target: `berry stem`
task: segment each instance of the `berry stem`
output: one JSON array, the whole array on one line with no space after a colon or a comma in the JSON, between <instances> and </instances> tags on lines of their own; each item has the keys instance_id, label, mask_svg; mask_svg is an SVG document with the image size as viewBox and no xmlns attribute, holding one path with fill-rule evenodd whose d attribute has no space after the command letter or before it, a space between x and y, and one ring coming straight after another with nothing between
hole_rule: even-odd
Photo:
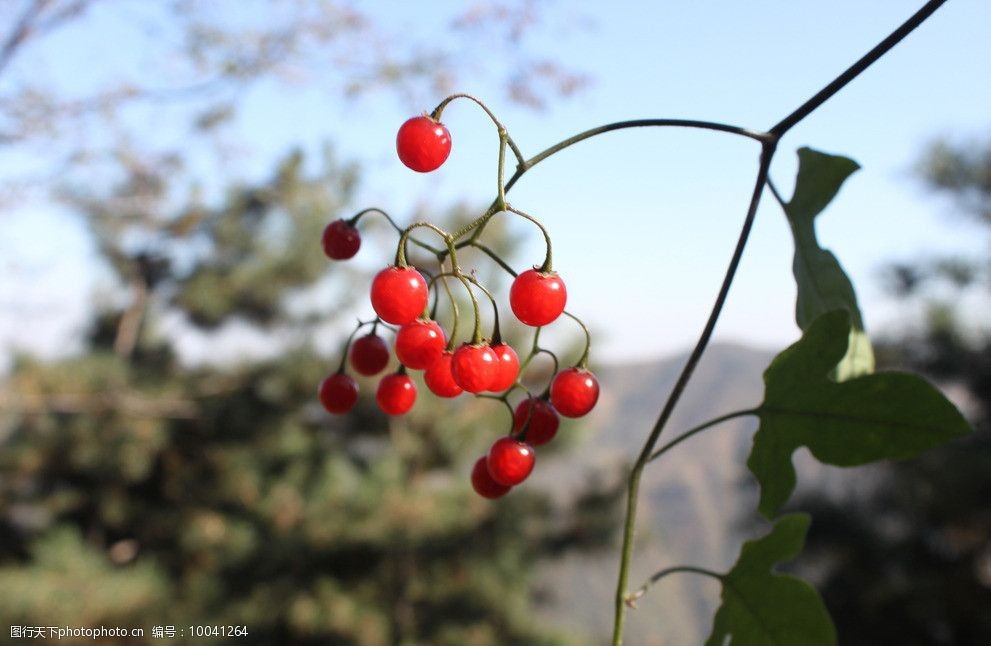
<instances>
[{"instance_id":1,"label":"berry stem","mask_svg":"<svg viewBox=\"0 0 991 646\"><path fill-rule=\"evenodd\" d=\"M447 275L442 273L437 277L441 279L442 285L448 297L451 304L453 320L447 345L445 349L449 352L453 350L457 333L459 320L459 309L455 298L446 280Z\"/></svg>"},{"instance_id":2,"label":"berry stem","mask_svg":"<svg viewBox=\"0 0 991 646\"><path fill-rule=\"evenodd\" d=\"M583 369L587 369L591 342L591 336L585 324L576 316L565 310L562 313L571 319L579 325L584 333L585 337L585 346L584 351L575 366L576 368Z\"/></svg>"},{"instance_id":3,"label":"berry stem","mask_svg":"<svg viewBox=\"0 0 991 646\"><path fill-rule=\"evenodd\" d=\"M516 271L511 268L495 251L483 244L473 241L469 241L463 246L471 246L478 249L487 255L499 265L503 269L508 273L515 278L518 275Z\"/></svg>"},{"instance_id":4,"label":"berry stem","mask_svg":"<svg viewBox=\"0 0 991 646\"><path fill-rule=\"evenodd\" d=\"M483 101L472 95L465 93L457 93L449 96L441 101L429 116L436 121L440 121L444 108L455 99L462 98L467 99L475 103L485 112L495 125L500 132L500 137L506 132L505 139L513 152L520 166L524 165L525 159L520 150L509 136L505 127Z\"/></svg>"},{"instance_id":5,"label":"berry stem","mask_svg":"<svg viewBox=\"0 0 991 646\"><path fill-rule=\"evenodd\" d=\"M371 213L375 213L384 217L401 237L405 230L399 226L391 217L388 213L381 209L376 207L371 207L360 211L346 221L352 227L356 226L360 218L365 215ZM435 254L441 254L443 250L432 246L410 235L409 239L412 243L422 248Z\"/></svg>"},{"instance_id":6,"label":"berry stem","mask_svg":"<svg viewBox=\"0 0 991 646\"><path fill-rule=\"evenodd\" d=\"M406 258L406 245L414 229L422 227L427 228L433 231L443 239L446 243L451 236L444 230L429 222L423 221L419 221L411 224L401 233L399 242L397 246L397 251L394 264L398 267L404 267L408 266ZM440 249L434 252L439 256L443 253Z\"/></svg>"},{"instance_id":7,"label":"berry stem","mask_svg":"<svg viewBox=\"0 0 991 646\"><path fill-rule=\"evenodd\" d=\"M512 407L509 403L505 395L496 395L484 393L476 393L475 396L481 398L495 400L502 402L506 407L510 415L510 423L511 429L515 418L515 413ZM512 435L512 429L509 434Z\"/></svg>"},{"instance_id":8,"label":"berry stem","mask_svg":"<svg viewBox=\"0 0 991 646\"><path fill-rule=\"evenodd\" d=\"M505 210L518 215L532 222L540 229L545 241L545 258L543 263L538 270L541 273L548 273L552 271L552 245L550 236L545 227L534 217L506 203Z\"/></svg>"},{"instance_id":9,"label":"berry stem","mask_svg":"<svg viewBox=\"0 0 991 646\"><path fill-rule=\"evenodd\" d=\"M482 290L489 299L493 309L494 316L493 333L491 337L491 345L496 345L502 342L499 320L499 312L496 300L489 290L482 285L477 279L472 276L465 276L468 280Z\"/></svg>"},{"instance_id":10,"label":"berry stem","mask_svg":"<svg viewBox=\"0 0 991 646\"><path fill-rule=\"evenodd\" d=\"M481 317L478 301L471 287L471 283L465 275L461 271L457 261L456 250L454 244L453 237L449 235L445 235L445 241L447 245L452 267L451 275L459 279L465 287L472 303L474 319L473 333L471 339L471 345L476 345L480 344L482 340L481 329Z\"/></svg>"},{"instance_id":11,"label":"berry stem","mask_svg":"<svg viewBox=\"0 0 991 646\"><path fill-rule=\"evenodd\" d=\"M365 326L371 324L373 325L372 333L374 333L379 322L378 318L368 321L362 321L359 319L355 328L347 338L344 344L341 358L336 374L344 374L345 370L348 353L351 344L355 336L360 329Z\"/></svg>"}]
</instances>

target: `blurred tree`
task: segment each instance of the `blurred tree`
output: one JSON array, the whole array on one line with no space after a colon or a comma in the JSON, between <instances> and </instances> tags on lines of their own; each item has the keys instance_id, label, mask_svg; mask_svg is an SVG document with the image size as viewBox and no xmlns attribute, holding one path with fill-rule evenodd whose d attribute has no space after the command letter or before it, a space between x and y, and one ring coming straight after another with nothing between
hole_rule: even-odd
<instances>
[{"instance_id":1,"label":"blurred tree","mask_svg":"<svg viewBox=\"0 0 991 646\"><path fill-rule=\"evenodd\" d=\"M813 511L814 522L801 563L820 588L837 626L841 644L866 645L878 644L979 646L991 643L991 377L991 330L980 314L986 314L991 303L991 257L978 258L942 257L891 266L889 276L893 291L926 313L917 330L879 344L881 364L893 367L906 367L927 373L955 395L976 428L973 435L913 460L886 465L878 471L867 495L837 497L822 493L807 496L796 506ZM920 172L929 187L952 197L982 228L991 225L991 142L962 146L941 142L931 147L920 164Z\"/></svg>"},{"instance_id":2,"label":"blurred tree","mask_svg":"<svg viewBox=\"0 0 991 646\"><path fill-rule=\"evenodd\" d=\"M556 506L535 490L523 489L494 504L473 494L467 480L472 460L510 421L491 400L440 402L421 386L420 403L407 418L389 420L364 398L349 416L331 419L316 402L315 387L334 366L314 349L314 336L336 313L328 310L326 292L368 282L346 264L329 265L319 246L320 230L348 202L356 172L326 156L320 172L308 177L302 155L292 154L262 185L233 187L221 203L210 207L193 195L184 208L169 212L167 176L134 164L108 198L94 192L68 191L65 196L83 212L117 281L130 289L130 298L111 300L97 315L83 353L50 364L21 357L0 390L0 624L35 626L130 626L173 625L180 629L193 625L246 625L250 634L237 643L278 644L378 644L485 645L562 643L537 622L528 573L539 559L573 549L603 544L610 536L614 497L596 491ZM206 361L191 364L181 345L191 335L200 335L212 349ZM221 350L231 338L248 351L225 355Z\"/></svg>"},{"instance_id":3,"label":"blurred tree","mask_svg":"<svg viewBox=\"0 0 991 646\"><path fill-rule=\"evenodd\" d=\"M339 0L169 0L161 3L136 0L8 0L0 5L0 145L9 159L17 160L0 173L0 197L18 193L26 187L45 187L69 174L90 173L123 150L141 150L145 159L169 160L175 173L185 160L233 159L246 143L231 127L240 111L252 103L254 90L273 85L284 91L300 90L324 92L329 101L380 95L385 91L399 97L407 109L428 109L454 88L481 77L494 79L505 88L509 100L536 107L553 98L573 93L586 83L585 77L552 59L535 54L528 37L543 21L547 9L535 0L482 0L429 11L429 30L386 24L382 9ZM570 14L559 12L558 25ZM223 160L214 167L223 173Z\"/></svg>"}]
</instances>

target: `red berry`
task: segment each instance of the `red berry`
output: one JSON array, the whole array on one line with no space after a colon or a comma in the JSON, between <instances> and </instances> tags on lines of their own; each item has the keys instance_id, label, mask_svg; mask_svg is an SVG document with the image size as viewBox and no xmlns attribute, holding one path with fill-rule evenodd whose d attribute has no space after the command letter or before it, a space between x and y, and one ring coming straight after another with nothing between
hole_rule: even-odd
<instances>
[{"instance_id":1,"label":"red berry","mask_svg":"<svg viewBox=\"0 0 991 646\"><path fill-rule=\"evenodd\" d=\"M449 156L451 149L451 140L450 133L444 125L427 116L418 116L408 119L399 129L396 142L398 156L403 163L412 170L419 172L430 172L440 167Z\"/></svg>"},{"instance_id":2,"label":"red berry","mask_svg":"<svg viewBox=\"0 0 991 646\"><path fill-rule=\"evenodd\" d=\"M556 410L562 415L573 418L584 416L595 406L599 395L599 385L595 377L591 372L576 367L572 367L558 373L553 379L550 389L550 400Z\"/></svg>"},{"instance_id":3,"label":"red berry","mask_svg":"<svg viewBox=\"0 0 991 646\"><path fill-rule=\"evenodd\" d=\"M523 481L531 472L535 463L535 453L530 445L510 437L502 437L493 444L487 456L487 462L488 472L497 483L507 486L513 486Z\"/></svg>"},{"instance_id":4,"label":"red berry","mask_svg":"<svg viewBox=\"0 0 991 646\"><path fill-rule=\"evenodd\" d=\"M446 345L446 338L442 328L436 321L420 318L401 327L396 336L395 348L397 356L402 364L411 369L427 369L438 359L443 352Z\"/></svg>"},{"instance_id":5,"label":"red berry","mask_svg":"<svg viewBox=\"0 0 991 646\"><path fill-rule=\"evenodd\" d=\"M471 475L471 482L474 490L481 496L490 499L496 499L506 494L512 487L503 485L495 481L489 473L487 465L487 456L482 456L475 462Z\"/></svg>"},{"instance_id":6,"label":"red berry","mask_svg":"<svg viewBox=\"0 0 991 646\"><path fill-rule=\"evenodd\" d=\"M497 375L498 367L498 361L495 354L487 344L473 345L465 343L453 353L451 368L453 379L460 387L469 392L478 393L488 389Z\"/></svg>"},{"instance_id":7,"label":"red berry","mask_svg":"<svg viewBox=\"0 0 991 646\"><path fill-rule=\"evenodd\" d=\"M519 373L520 365L518 355L512 347L503 343L490 347L497 357L497 368L496 375L487 390L497 392L501 392L507 389L514 384Z\"/></svg>"},{"instance_id":8,"label":"red berry","mask_svg":"<svg viewBox=\"0 0 991 646\"><path fill-rule=\"evenodd\" d=\"M356 372L366 376L374 375L382 371L388 363L390 354L386 342L373 332L357 339L352 343L349 355L350 364Z\"/></svg>"},{"instance_id":9,"label":"red berry","mask_svg":"<svg viewBox=\"0 0 991 646\"><path fill-rule=\"evenodd\" d=\"M548 400L541 398L523 400L516 407L514 415L514 435L519 435L527 421L529 416L529 425L527 426L526 441L533 446L539 446L547 443L556 435L560 421L557 412Z\"/></svg>"},{"instance_id":10,"label":"red berry","mask_svg":"<svg viewBox=\"0 0 991 646\"><path fill-rule=\"evenodd\" d=\"M565 285L556 272L544 273L531 269L518 275L511 286L510 295L511 308L518 319L525 324L536 327L546 325L555 320L565 308L567 297Z\"/></svg>"},{"instance_id":11,"label":"red berry","mask_svg":"<svg viewBox=\"0 0 991 646\"><path fill-rule=\"evenodd\" d=\"M344 260L353 257L359 249L361 244L361 236L357 229L342 219L339 219L328 224L322 233L322 243L325 254L330 258L336 260Z\"/></svg>"},{"instance_id":12,"label":"red berry","mask_svg":"<svg viewBox=\"0 0 991 646\"><path fill-rule=\"evenodd\" d=\"M348 412L356 403L358 396L358 384L349 376L342 373L336 373L325 378L319 386L318 395L320 402L329 413L341 414Z\"/></svg>"},{"instance_id":13,"label":"red berry","mask_svg":"<svg viewBox=\"0 0 991 646\"><path fill-rule=\"evenodd\" d=\"M374 277L371 289L371 302L376 313L384 322L400 325L404 325L413 321L422 313L428 303L428 288L423 276L413 267L402 267L392 266L382 270Z\"/></svg>"},{"instance_id":14,"label":"red berry","mask_svg":"<svg viewBox=\"0 0 991 646\"><path fill-rule=\"evenodd\" d=\"M393 373L385 377L380 381L376 394L376 399L379 406L386 414L396 416L404 414L410 410L415 402L417 393L415 384L408 375L401 373Z\"/></svg>"},{"instance_id":15,"label":"red berry","mask_svg":"<svg viewBox=\"0 0 991 646\"><path fill-rule=\"evenodd\" d=\"M451 398L458 396L463 392L463 388L457 384L453 377L451 369L453 353L449 351L444 351L438 359L428 368L424 374L424 380L429 389L436 395L440 397Z\"/></svg>"}]
</instances>

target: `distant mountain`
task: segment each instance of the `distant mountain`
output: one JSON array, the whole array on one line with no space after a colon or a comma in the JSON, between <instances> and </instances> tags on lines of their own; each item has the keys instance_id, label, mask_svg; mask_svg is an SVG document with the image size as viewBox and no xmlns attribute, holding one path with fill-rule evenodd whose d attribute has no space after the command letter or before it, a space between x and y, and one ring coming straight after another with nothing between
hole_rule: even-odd
<instances>
[{"instance_id":1,"label":"distant mountain","mask_svg":"<svg viewBox=\"0 0 991 646\"><path fill-rule=\"evenodd\" d=\"M641 488L635 556L631 574L631 590L658 569L676 564L693 564L718 570L727 568L733 561L745 536L738 529L755 516L756 493L743 464L757 420L750 418L738 418L693 437L647 467ZM649 432L687 357L681 356L650 363L606 366L596 368L602 388L600 403L583 426L572 424L564 429L579 435L573 446L548 460L535 473L535 481L566 503L568 495L591 477L613 482L624 477ZM660 443L695 425L722 414L758 404L763 396L762 374L773 354L736 345L716 344L707 350L663 435ZM544 568L537 577L552 601L543 618L562 625L592 644L607 643L611 629L613 596L618 564L618 541L616 548L592 558L587 555L567 557ZM716 582L684 573L665 579L640 601L638 609L631 612L626 640L631 646L690 645L703 643L720 594Z\"/></svg>"}]
</instances>

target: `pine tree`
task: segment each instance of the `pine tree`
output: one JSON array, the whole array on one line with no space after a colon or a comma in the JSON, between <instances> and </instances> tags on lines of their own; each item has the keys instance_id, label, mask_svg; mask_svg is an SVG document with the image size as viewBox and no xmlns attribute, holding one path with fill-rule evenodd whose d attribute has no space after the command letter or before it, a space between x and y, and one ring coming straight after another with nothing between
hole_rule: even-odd
<instances>
[{"instance_id":1,"label":"pine tree","mask_svg":"<svg viewBox=\"0 0 991 646\"><path fill-rule=\"evenodd\" d=\"M537 622L529 573L539 559L565 550L606 542L612 526L603 511L615 500L600 493L581 499L577 512L560 509L536 491L520 491L495 504L471 493L467 475L474 457L504 429L491 401L430 403L426 388L409 419L389 420L373 406L374 380L361 381L365 395L350 416L332 419L317 403L314 389L339 358L316 349L320 331L341 326L342 313L327 310L328 290L361 296L368 277L342 265L331 266L318 245L323 225L343 215L356 181L356 170L327 156L319 173L309 176L301 154L286 157L268 182L234 187L212 206L194 192L180 199L160 166L125 160L126 174L111 196L77 190L67 195L91 231L118 287L100 306L82 352L53 362L20 357L0 393L0 624L33 626L143 626L148 642L152 626L175 626L190 644L189 625L247 626L238 643L460 645L577 643L546 630ZM190 361L190 338L211 349L202 361ZM223 347L243 347L245 352L224 353Z\"/></svg>"}]
</instances>

